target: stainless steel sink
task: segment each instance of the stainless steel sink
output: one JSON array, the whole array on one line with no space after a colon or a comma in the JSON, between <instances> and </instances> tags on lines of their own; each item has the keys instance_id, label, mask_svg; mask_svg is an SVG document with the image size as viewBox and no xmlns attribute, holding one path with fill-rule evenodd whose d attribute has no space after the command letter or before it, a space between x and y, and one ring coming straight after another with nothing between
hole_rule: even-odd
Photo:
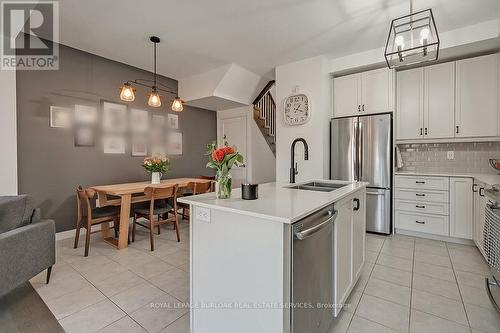
<instances>
[{"instance_id":1,"label":"stainless steel sink","mask_svg":"<svg viewBox=\"0 0 500 333\"><path fill-rule=\"evenodd\" d=\"M330 183L322 182L308 182L310 183L306 183L298 185L292 186L288 186L287 188L293 189L306 190L315 191L326 192L330 192L343 187L347 185L347 184Z\"/></svg>"}]
</instances>

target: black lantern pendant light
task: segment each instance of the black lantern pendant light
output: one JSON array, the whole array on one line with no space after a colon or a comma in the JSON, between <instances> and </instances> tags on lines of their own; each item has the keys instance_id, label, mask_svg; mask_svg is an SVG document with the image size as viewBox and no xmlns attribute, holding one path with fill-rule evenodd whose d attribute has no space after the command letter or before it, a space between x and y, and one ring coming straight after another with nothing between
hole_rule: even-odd
<instances>
[{"instance_id":1,"label":"black lantern pendant light","mask_svg":"<svg viewBox=\"0 0 500 333\"><path fill-rule=\"evenodd\" d=\"M159 93L161 91L175 95L171 108L174 111L179 112L183 111L183 107L184 101L177 96L177 93L171 90L163 84L157 81L157 44L160 43L160 38L156 36L151 36L150 40L153 44L154 51L153 58L153 80L143 79L137 79L125 82L120 88L121 90L120 95L120 99L127 102L135 101L135 93L136 89L132 86L137 85L146 87L151 89L151 91L148 95L148 105L152 107L161 107L161 97Z\"/></svg>"},{"instance_id":2,"label":"black lantern pendant light","mask_svg":"<svg viewBox=\"0 0 500 333\"><path fill-rule=\"evenodd\" d=\"M388 67L392 68L436 60L438 59L440 42L433 15L432 10L428 9L413 13L413 0L410 0L410 14L392 20L384 54Z\"/></svg>"}]
</instances>

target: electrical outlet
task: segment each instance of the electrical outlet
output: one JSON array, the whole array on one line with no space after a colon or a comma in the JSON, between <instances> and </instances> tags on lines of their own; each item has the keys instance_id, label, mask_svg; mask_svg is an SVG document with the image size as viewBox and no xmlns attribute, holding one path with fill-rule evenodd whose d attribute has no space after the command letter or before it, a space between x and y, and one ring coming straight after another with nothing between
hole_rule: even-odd
<instances>
[{"instance_id":1,"label":"electrical outlet","mask_svg":"<svg viewBox=\"0 0 500 333\"><path fill-rule=\"evenodd\" d=\"M454 158L454 151L447 151L447 159L449 160L453 160Z\"/></svg>"},{"instance_id":2,"label":"electrical outlet","mask_svg":"<svg viewBox=\"0 0 500 333\"><path fill-rule=\"evenodd\" d=\"M210 214L210 210L209 208L199 207L195 207L195 215L197 220L203 221L209 223L211 222Z\"/></svg>"}]
</instances>

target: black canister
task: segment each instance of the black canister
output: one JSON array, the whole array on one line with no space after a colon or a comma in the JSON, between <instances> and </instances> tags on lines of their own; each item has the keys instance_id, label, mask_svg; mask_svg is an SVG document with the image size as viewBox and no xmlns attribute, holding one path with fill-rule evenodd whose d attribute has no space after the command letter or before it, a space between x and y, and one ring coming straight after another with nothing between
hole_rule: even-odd
<instances>
[{"instance_id":1,"label":"black canister","mask_svg":"<svg viewBox=\"0 0 500 333\"><path fill-rule=\"evenodd\" d=\"M243 184L241 185L242 193L242 199L247 200L254 200L258 198L258 184Z\"/></svg>"}]
</instances>

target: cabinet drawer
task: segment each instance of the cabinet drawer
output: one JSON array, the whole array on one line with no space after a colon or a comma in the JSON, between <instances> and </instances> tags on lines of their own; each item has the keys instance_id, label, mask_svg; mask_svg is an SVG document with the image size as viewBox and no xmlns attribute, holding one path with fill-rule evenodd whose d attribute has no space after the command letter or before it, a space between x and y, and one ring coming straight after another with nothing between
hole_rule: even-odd
<instances>
[{"instance_id":1,"label":"cabinet drawer","mask_svg":"<svg viewBox=\"0 0 500 333\"><path fill-rule=\"evenodd\" d=\"M396 219L395 223L397 228L402 229L420 232L448 236L449 234L449 217L445 216L422 214L417 214L409 212L400 211L396 210Z\"/></svg>"},{"instance_id":2,"label":"cabinet drawer","mask_svg":"<svg viewBox=\"0 0 500 333\"><path fill-rule=\"evenodd\" d=\"M396 188L426 189L427 190L436 190L449 191L449 181L448 177L437 177L415 176L396 176L395 181Z\"/></svg>"},{"instance_id":3,"label":"cabinet drawer","mask_svg":"<svg viewBox=\"0 0 500 333\"><path fill-rule=\"evenodd\" d=\"M396 199L395 205L396 203L395 209L400 210L409 211L418 213L435 214L445 215L449 215L449 203L436 203L411 201L407 201L398 199Z\"/></svg>"},{"instance_id":4,"label":"cabinet drawer","mask_svg":"<svg viewBox=\"0 0 500 333\"><path fill-rule=\"evenodd\" d=\"M423 190L400 188L395 188L395 198L405 200L412 200L428 202L441 202L445 203L449 202L449 191L435 191Z\"/></svg>"}]
</instances>

